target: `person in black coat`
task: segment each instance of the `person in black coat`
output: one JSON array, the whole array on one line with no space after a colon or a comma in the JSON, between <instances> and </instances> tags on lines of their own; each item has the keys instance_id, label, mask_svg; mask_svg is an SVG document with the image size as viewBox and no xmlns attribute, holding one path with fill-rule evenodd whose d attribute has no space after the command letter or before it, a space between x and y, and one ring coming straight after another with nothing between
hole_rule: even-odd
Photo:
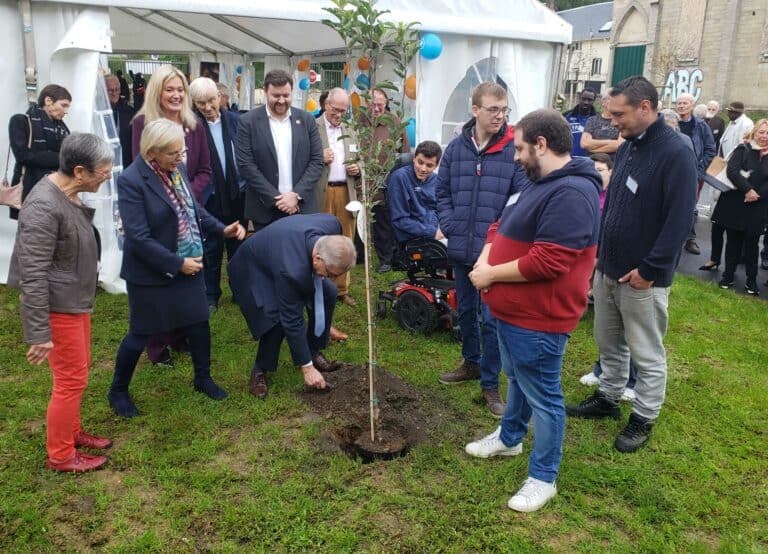
<instances>
[{"instance_id":1,"label":"person in black coat","mask_svg":"<svg viewBox=\"0 0 768 554\"><path fill-rule=\"evenodd\" d=\"M127 168L132 161L132 129L131 122L136 112L121 95L121 83L117 76L106 76L105 81L106 88L109 100L113 112L113 116L121 147L123 168Z\"/></svg>"},{"instance_id":2,"label":"person in black coat","mask_svg":"<svg viewBox=\"0 0 768 554\"><path fill-rule=\"evenodd\" d=\"M728 160L727 177L737 189L724 192L719 198L712 215L712 222L726 229L727 237L725 256L725 269L718 286L725 289L733 287L735 270L740 260L743 250L746 274L746 292L751 295L759 295L757 283L758 243L768 221L768 120L762 119L756 123L749 137L749 142L736 147Z\"/></svg>"},{"instance_id":3,"label":"person in black coat","mask_svg":"<svg viewBox=\"0 0 768 554\"><path fill-rule=\"evenodd\" d=\"M40 91L37 104L31 105L25 113L12 116L9 122L9 142L16 162L11 183L15 185L22 181L22 201L26 198L36 183L47 174L59 169L59 152L63 139L71 133L62 119L67 115L72 99L71 95L64 87L54 84L49 84ZM10 209L11 219L18 219L18 210Z\"/></svg>"},{"instance_id":4,"label":"person in black coat","mask_svg":"<svg viewBox=\"0 0 768 554\"><path fill-rule=\"evenodd\" d=\"M126 280L129 304L130 327L117 352L114 377L108 396L109 403L118 416L131 417L139 414L127 390L139 358L151 335L178 329L188 338L194 370L194 389L216 400L223 400L228 394L214 382L210 373L210 341L209 316L203 279L203 244L206 233L216 233L242 240L246 230L237 222L225 226L198 204L191 192L183 165L184 135L182 128L170 120L160 118L147 124L142 133L140 155L118 178L118 201L125 232L121 277Z\"/></svg>"},{"instance_id":5,"label":"person in black coat","mask_svg":"<svg viewBox=\"0 0 768 554\"><path fill-rule=\"evenodd\" d=\"M244 182L240 177L235 158L235 151L239 113L220 108L220 93L215 82L208 77L198 77L190 83L190 95L199 118L199 123L204 129L210 154L212 174L210 183L201 192L200 201L211 214L226 224L243 219L244 195ZM235 239L222 239L214 235L206 241L205 248L206 265L204 274L209 308L213 313L217 310L222 291L220 286L222 262L225 247L230 261L241 242Z\"/></svg>"},{"instance_id":6,"label":"person in black coat","mask_svg":"<svg viewBox=\"0 0 768 554\"><path fill-rule=\"evenodd\" d=\"M242 244L228 266L230 285L254 339L260 341L249 384L250 393L262 399L267 395L266 373L276 371L283 337L288 342L294 364L300 367L307 387L321 389L327 385L321 373L338 369L338 364L326 361L320 351L327 346L337 293L333 279L346 273L355 264L356 254L353 242L342 234L341 224L335 216L328 214L311 214L282 218L259 231ZM307 324L303 321L305 308L309 315Z\"/></svg>"}]
</instances>

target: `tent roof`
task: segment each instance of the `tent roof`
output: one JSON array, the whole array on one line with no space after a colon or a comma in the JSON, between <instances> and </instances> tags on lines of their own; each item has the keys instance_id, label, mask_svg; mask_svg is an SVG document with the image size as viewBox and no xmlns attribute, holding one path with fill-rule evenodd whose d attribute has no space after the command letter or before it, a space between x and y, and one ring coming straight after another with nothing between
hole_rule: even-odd
<instances>
[{"instance_id":1,"label":"tent roof","mask_svg":"<svg viewBox=\"0 0 768 554\"><path fill-rule=\"evenodd\" d=\"M70 0L66 3L109 7L113 37L113 50L119 52L146 51L150 48L155 52L219 52L254 55L282 54L287 55L334 50L344 47L340 37L331 29L321 24L321 20L330 16L321 7L333 5L327 0L278 0L270 3L250 0L230 0L223 2L212 0ZM571 41L571 26L536 0L508 0L500 10L498 0L474 0L469 3L463 0L380 0L376 7L390 10L386 17L393 21L419 21L421 30L434 32L564 43Z\"/></svg>"}]
</instances>

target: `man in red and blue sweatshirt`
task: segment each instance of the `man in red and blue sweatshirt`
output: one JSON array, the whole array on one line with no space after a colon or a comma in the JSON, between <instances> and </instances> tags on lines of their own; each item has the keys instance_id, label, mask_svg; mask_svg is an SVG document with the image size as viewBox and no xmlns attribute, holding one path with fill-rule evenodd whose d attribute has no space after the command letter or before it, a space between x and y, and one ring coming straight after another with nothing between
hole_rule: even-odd
<instances>
[{"instance_id":1,"label":"man in red and blue sweatshirt","mask_svg":"<svg viewBox=\"0 0 768 554\"><path fill-rule=\"evenodd\" d=\"M530 182L523 182L511 196L498 222L491 226L484 248L470 275L473 284L479 289L496 320L503 369L509 378L506 408L499 429L484 438L466 445L465 452L476 457L513 456L522 453L522 441L533 417L535 432L532 452L529 459L528 477L521 488L508 502L509 508L524 512L536 511L556 494L556 481L561 459L565 425L565 409L560 377L563 356L570 333L577 325L587 303L587 292L596 254L600 217L599 196L601 181L591 160L579 157L571 158L572 139L569 125L560 113L549 108L528 113L516 126L515 161L524 168Z\"/></svg>"}]
</instances>

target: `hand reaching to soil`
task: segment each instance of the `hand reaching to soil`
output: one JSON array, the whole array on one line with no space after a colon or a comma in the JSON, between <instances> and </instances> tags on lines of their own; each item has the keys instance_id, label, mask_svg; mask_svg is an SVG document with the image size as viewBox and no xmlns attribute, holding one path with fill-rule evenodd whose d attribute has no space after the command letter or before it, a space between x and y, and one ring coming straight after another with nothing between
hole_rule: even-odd
<instances>
[{"instance_id":1,"label":"hand reaching to soil","mask_svg":"<svg viewBox=\"0 0 768 554\"><path fill-rule=\"evenodd\" d=\"M313 365L309 365L301 368L304 379L305 384L307 387L319 389L325 389L326 383L321 373Z\"/></svg>"}]
</instances>

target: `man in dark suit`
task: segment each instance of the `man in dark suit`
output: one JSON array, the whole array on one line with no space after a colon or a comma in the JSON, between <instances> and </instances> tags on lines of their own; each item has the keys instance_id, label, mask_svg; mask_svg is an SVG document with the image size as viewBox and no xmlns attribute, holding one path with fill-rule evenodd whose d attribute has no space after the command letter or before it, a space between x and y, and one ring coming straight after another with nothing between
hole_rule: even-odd
<instances>
[{"instance_id":1,"label":"man in dark suit","mask_svg":"<svg viewBox=\"0 0 768 554\"><path fill-rule=\"evenodd\" d=\"M337 218L329 214L312 214L279 219L253 235L240 246L228 266L230 285L254 339L260 340L249 383L249 392L262 399L267 395L266 373L276 370L283 337L287 339L294 364L300 367L307 387L321 389L327 386L321 373L336 370L339 364L328 362L320 352L327 346L336 298L337 290L332 280L348 271L355 264L356 254L353 242L341 234L342 228ZM304 310L308 311L308 322L304 321Z\"/></svg>"},{"instance_id":2,"label":"man in dark suit","mask_svg":"<svg viewBox=\"0 0 768 554\"><path fill-rule=\"evenodd\" d=\"M267 105L255 109L242 116L238 125L237 148L237 161L241 176L247 183L244 216L252 221L255 231L274 221L288 215L317 213L318 209L316 198L316 185L323 169L323 149L314 118L306 111L291 107L292 89L293 84L291 76L285 70L272 70L265 76L264 85L267 101Z\"/></svg>"},{"instance_id":3,"label":"man in dark suit","mask_svg":"<svg viewBox=\"0 0 768 554\"><path fill-rule=\"evenodd\" d=\"M121 98L121 83L118 77L109 75L105 79L105 84L115 123L121 147L123 168L126 168L132 161L132 132L131 121L135 114L135 110L128 104L126 99Z\"/></svg>"}]
</instances>

